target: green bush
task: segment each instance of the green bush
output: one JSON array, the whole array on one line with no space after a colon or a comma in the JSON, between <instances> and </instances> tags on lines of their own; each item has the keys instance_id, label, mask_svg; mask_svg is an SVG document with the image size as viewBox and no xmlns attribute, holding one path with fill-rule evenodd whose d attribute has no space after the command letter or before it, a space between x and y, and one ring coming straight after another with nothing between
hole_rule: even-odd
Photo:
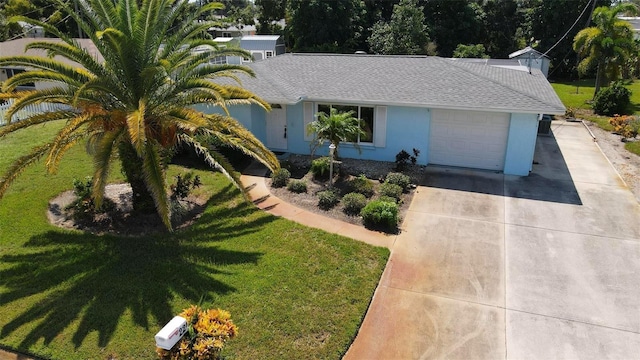
<instances>
[{"instance_id":1,"label":"green bush","mask_svg":"<svg viewBox=\"0 0 640 360\"><path fill-rule=\"evenodd\" d=\"M375 200L368 203L362 210L360 214L363 218L363 221L366 227L380 228L390 230L394 230L397 228L398 220L398 208L397 204L390 202L378 200Z\"/></svg>"},{"instance_id":2,"label":"green bush","mask_svg":"<svg viewBox=\"0 0 640 360\"><path fill-rule=\"evenodd\" d=\"M107 212L112 211L116 208L116 204L108 198L103 198L102 206L97 208L92 196L92 177L87 177L83 180L75 179L73 181L73 191L77 198L65 208L68 210L73 210L72 215L73 219L79 222L93 222L96 215Z\"/></svg>"},{"instance_id":3,"label":"green bush","mask_svg":"<svg viewBox=\"0 0 640 360\"><path fill-rule=\"evenodd\" d=\"M306 193L307 191L307 185L305 181L301 180L291 180L287 186L287 189L292 192L297 193Z\"/></svg>"},{"instance_id":4,"label":"green bush","mask_svg":"<svg viewBox=\"0 0 640 360\"><path fill-rule=\"evenodd\" d=\"M399 201L396 198L388 196L380 196L377 200L385 202L397 203Z\"/></svg>"},{"instance_id":5,"label":"green bush","mask_svg":"<svg viewBox=\"0 0 640 360\"><path fill-rule=\"evenodd\" d=\"M388 182L384 182L379 188L379 192L380 196L387 196L396 199L396 201L400 200L403 190L399 185L393 184Z\"/></svg>"},{"instance_id":6,"label":"green bush","mask_svg":"<svg viewBox=\"0 0 640 360\"><path fill-rule=\"evenodd\" d=\"M616 114L626 114L629 110L631 102L631 91L623 86L622 82L615 82L609 87L603 89L598 92L595 97L592 106L595 113L601 115L612 116Z\"/></svg>"},{"instance_id":7,"label":"green bush","mask_svg":"<svg viewBox=\"0 0 640 360\"><path fill-rule=\"evenodd\" d=\"M363 194L366 198L370 198L374 193L374 186L372 181L368 179L365 175L361 174L359 176L348 181L347 187L349 192L353 192Z\"/></svg>"},{"instance_id":8,"label":"green bush","mask_svg":"<svg viewBox=\"0 0 640 360\"><path fill-rule=\"evenodd\" d=\"M332 208L337 205L340 200L338 194L333 190L326 190L317 193L318 199L318 207L324 210L328 210Z\"/></svg>"},{"instance_id":9,"label":"green bush","mask_svg":"<svg viewBox=\"0 0 640 360\"><path fill-rule=\"evenodd\" d=\"M311 164L310 170L313 175L316 179L324 178L328 178L330 169L330 157L321 157L312 161Z\"/></svg>"},{"instance_id":10,"label":"green bush","mask_svg":"<svg viewBox=\"0 0 640 360\"><path fill-rule=\"evenodd\" d=\"M408 189L408 188L411 183L410 177L401 173L395 172L391 172L386 175L385 182L388 183L395 184L399 186L404 190Z\"/></svg>"},{"instance_id":11,"label":"green bush","mask_svg":"<svg viewBox=\"0 0 640 360\"><path fill-rule=\"evenodd\" d=\"M272 173L271 178L272 178L272 182L271 186L275 188L278 188L286 186L288 182L291 175L291 174L288 169L281 168Z\"/></svg>"},{"instance_id":12,"label":"green bush","mask_svg":"<svg viewBox=\"0 0 640 360\"><path fill-rule=\"evenodd\" d=\"M343 210L346 214L351 215L355 215L359 214L362 209L366 206L367 202L366 198L363 194L357 193L349 193L342 197Z\"/></svg>"}]
</instances>

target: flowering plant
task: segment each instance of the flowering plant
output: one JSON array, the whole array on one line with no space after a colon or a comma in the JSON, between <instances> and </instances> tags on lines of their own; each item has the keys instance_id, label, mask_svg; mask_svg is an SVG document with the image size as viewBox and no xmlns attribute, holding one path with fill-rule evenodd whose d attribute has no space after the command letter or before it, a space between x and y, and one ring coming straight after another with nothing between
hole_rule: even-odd
<instances>
[{"instance_id":1,"label":"flowering plant","mask_svg":"<svg viewBox=\"0 0 640 360\"><path fill-rule=\"evenodd\" d=\"M188 327L188 331L180 341L175 344L171 350L165 350L157 347L156 351L160 359L165 360L218 360L226 342L238 334L237 326L232 322L230 313L224 310L218 309L214 309L204 310L194 305L184 310L178 315L187 320Z\"/></svg>"}]
</instances>

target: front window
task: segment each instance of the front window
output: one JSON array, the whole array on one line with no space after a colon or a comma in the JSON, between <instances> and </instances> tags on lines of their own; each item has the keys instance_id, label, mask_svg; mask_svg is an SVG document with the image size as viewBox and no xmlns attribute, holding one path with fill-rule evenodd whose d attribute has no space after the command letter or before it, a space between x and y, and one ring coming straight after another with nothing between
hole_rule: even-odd
<instances>
[{"instance_id":1,"label":"front window","mask_svg":"<svg viewBox=\"0 0 640 360\"><path fill-rule=\"evenodd\" d=\"M370 107L353 105L320 104L319 104L317 104L317 112L323 112L328 115L332 108L341 113L353 111L353 116L361 120L360 125L364 133L359 135L357 138L347 139L348 142L369 144L373 143L374 125L374 108Z\"/></svg>"},{"instance_id":2,"label":"front window","mask_svg":"<svg viewBox=\"0 0 640 360\"><path fill-rule=\"evenodd\" d=\"M265 58L269 58L273 57L273 51L265 51Z\"/></svg>"}]
</instances>

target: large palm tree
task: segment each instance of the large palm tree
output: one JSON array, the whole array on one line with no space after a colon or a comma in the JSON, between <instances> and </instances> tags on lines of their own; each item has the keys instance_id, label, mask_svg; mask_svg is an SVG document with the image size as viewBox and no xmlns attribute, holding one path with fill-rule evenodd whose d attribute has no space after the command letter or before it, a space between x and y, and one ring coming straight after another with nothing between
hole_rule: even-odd
<instances>
[{"instance_id":1,"label":"large palm tree","mask_svg":"<svg viewBox=\"0 0 640 360\"><path fill-rule=\"evenodd\" d=\"M65 120L66 124L51 141L34 149L14 162L0 181L0 197L25 167L46 156L46 170L53 172L68 149L77 144L85 143L94 163L92 194L97 205L101 204L111 164L116 158L120 161L127 180L133 188L135 208L144 210L144 204L152 204L167 228L171 230L171 216L166 177L166 151L178 146L189 146L195 149L209 165L222 172L239 186L239 179L229 163L217 152L208 148L197 140L202 135L213 137L257 159L273 170L279 167L277 159L263 144L238 122L229 116L226 106L230 104L257 104L268 109L269 105L252 93L239 86L238 74L254 75L250 69L243 66L210 64L209 59L216 56L231 54L247 56L246 52L218 49L214 42L204 37L212 23L196 21L202 13L220 8L220 4L209 4L189 13L188 0L87 0L78 2L78 14L64 2L56 0L59 7L76 21L98 50L104 61L100 61L80 46L79 42L65 35L49 24L25 18L16 18L12 21L25 21L44 27L46 31L60 38L62 42L34 41L26 48L46 50L51 57L21 56L0 58L0 66L20 66L31 70L12 77L3 84L1 98L15 100L6 115L7 119L28 105L46 103L61 104L60 110L40 113L0 128L0 137L27 127L52 121ZM33 91L13 92L20 84L49 81L53 86ZM207 114L194 109L199 103L222 108L222 114ZM82 66L73 66L52 57L66 58ZM214 81L230 77L233 81Z\"/></svg>"},{"instance_id":2,"label":"large palm tree","mask_svg":"<svg viewBox=\"0 0 640 360\"><path fill-rule=\"evenodd\" d=\"M630 3L621 3L613 7L599 7L595 9L592 17L594 26L583 29L574 37L573 49L583 58L578 65L578 69L582 74L596 67L596 80L594 96L598 93L602 86L607 86L610 82L619 79L621 68L630 57L638 50L634 41L633 31L629 23L618 18L618 14L625 13L637 14L637 7Z\"/></svg>"}]
</instances>

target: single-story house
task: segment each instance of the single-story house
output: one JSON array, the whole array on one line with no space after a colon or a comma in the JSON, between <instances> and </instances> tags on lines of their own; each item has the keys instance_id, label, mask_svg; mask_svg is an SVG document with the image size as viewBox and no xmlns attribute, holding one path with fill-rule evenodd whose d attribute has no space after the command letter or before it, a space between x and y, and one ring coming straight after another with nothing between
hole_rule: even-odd
<instances>
[{"instance_id":1,"label":"single-story house","mask_svg":"<svg viewBox=\"0 0 640 360\"><path fill-rule=\"evenodd\" d=\"M0 42L0 56L4 57L28 55L47 57L46 51L38 49L31 49L25 52L25 47L29 44L36 41L58 43L62 43L62 40L55 38L20 38L3 42ZM104 60L93 43L90 39L75 39L81 47L87 50L89 54L95 57L100 61ZM0 67L0 83L25 70L23 67ZM20 87L21 90L40 89L53 86L56 84L45 82L39 82ZM59 60L70 65L78 66L78 64L62 57L55 57Z\"/></svg>"},{"instance_id":2,"label":"single-story house","mask_svg":"<svg viewBox=\"0 0 640 360\"><path fill-rule=\"evenodd\" d=\"M341 111L353 110L362 121L365 133L357 140L361 153L350 142L339 145L341 157L388 161L395 161L395 157L402 149L411 152L414 147L420 151L419 165L433 164L493 170L515 175L528 175L532 167L538 124L541 114L564 114L565 108L540 70L525 71L430 56L403 56L304 54L286 54L250 64L256 78L243 78L242 85L273 105L270 113L255 105L230 106L230 112L272 150L309 155L312 137L305 129L318 112L336 108ZM317 153L328 154L326 143Z\"/></svg>"}]
</instances>

